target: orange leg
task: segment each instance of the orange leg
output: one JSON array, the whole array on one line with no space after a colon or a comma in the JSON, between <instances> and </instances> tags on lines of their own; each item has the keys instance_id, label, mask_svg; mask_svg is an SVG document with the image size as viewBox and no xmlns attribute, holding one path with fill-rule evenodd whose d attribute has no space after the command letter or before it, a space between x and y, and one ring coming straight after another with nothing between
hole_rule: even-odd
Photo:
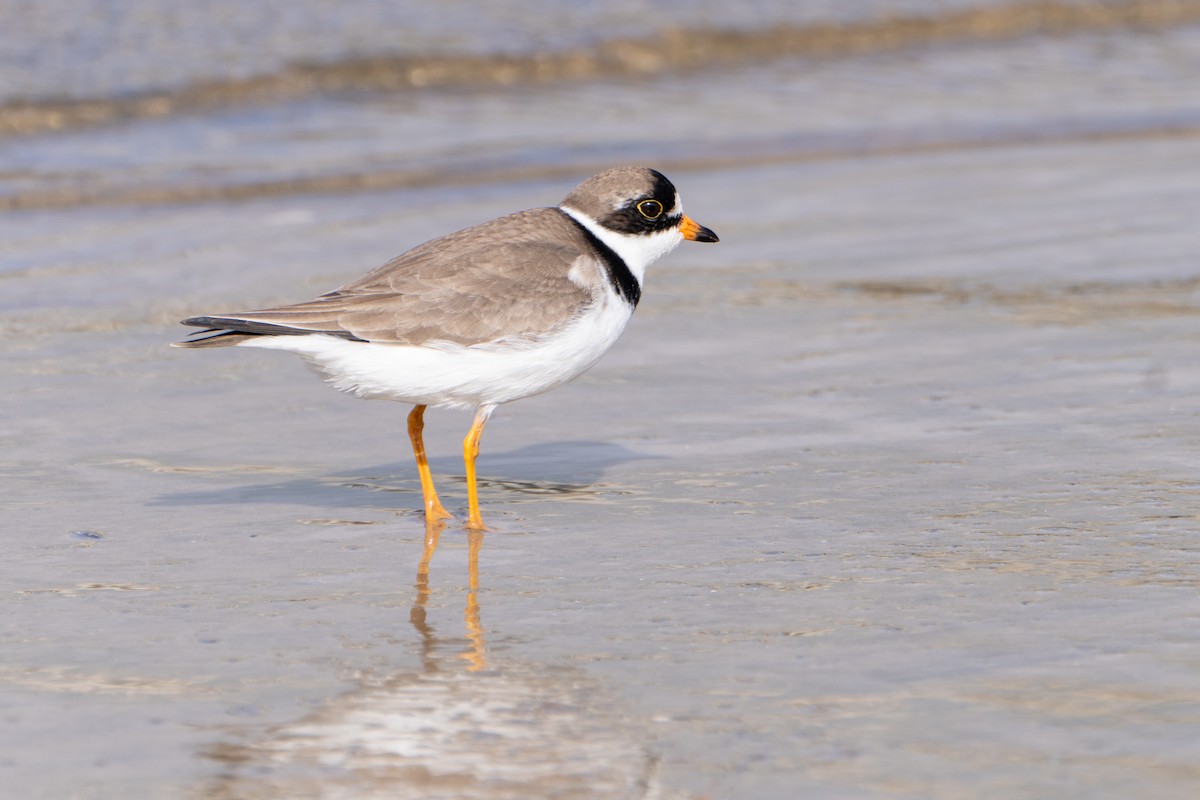
<instances>
[{"instance_id":1,"label":"orange leg","mask_svg":"<svg viewBox=\"0 0 1200 800\"><path fill-rule=\"evenodd\" d=\"M487 529L482 520L479 507L476 473L476 460L478 456L480 447L480 439L486 422L495 406L481 406L478 410L473 423L467 436L464 441L464 460L468 492L469 514L467 525L469 529L482 531Z\"/></svg>"},{"instance_id":2,"label":"orange leg","mask_svg":"<svg viewBox=\"0 0 1200 800\"><path fill-rule=\"evenodd\" d=\"M442 519L452 518L451 514L444 509L437 496L428 464L424 447L422 434L423 428L423 416L426 406L418 405L413 408L408 417L408 430L416 461L422 489L424 510L427 521L436 521Z\"/></svg>"}]
</instances>

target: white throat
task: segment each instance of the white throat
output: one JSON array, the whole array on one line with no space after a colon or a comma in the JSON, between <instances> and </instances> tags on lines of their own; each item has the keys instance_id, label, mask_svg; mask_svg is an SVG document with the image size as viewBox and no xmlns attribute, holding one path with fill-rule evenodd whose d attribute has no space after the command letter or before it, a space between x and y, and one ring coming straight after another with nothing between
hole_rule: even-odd
<instances>
[{"instance_id":1,"label":"white throat","mask_svg":"<svg viewBox=\"0 0 1200 800\"><path fill-rule=\"evenodd\" d=\"M682 234L675 228L651 234L623 234L606 228L586 214L568 206L560 206L561 210L584 227L617 254L625 263L637 281L639 286L643 286L647 267L677 247L683 240Z\"/></svg>"}]
</instances>

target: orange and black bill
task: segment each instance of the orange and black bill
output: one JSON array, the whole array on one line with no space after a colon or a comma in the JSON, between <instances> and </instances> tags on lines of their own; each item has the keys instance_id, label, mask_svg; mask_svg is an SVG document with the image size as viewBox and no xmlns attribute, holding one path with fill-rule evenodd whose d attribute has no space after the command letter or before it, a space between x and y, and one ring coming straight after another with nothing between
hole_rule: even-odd
<instances>
[{"instance_id":1,"label":"orange and black bill","mask_svg":"<svg viewBox=\"0 0 1200 800\"><path fill-rule=\"evenodd\" d=\"M709 243L714 243L719 241L717 235L712 230L697 223L685 215L683 215L680 225L680 231L685 239L695 241Z\"/></svg>"}]
</instances>

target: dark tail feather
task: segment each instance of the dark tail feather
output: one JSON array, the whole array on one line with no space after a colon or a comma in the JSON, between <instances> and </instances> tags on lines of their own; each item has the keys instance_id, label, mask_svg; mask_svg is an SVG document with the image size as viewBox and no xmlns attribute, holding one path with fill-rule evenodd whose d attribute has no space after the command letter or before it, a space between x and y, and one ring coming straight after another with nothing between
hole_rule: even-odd
<instances>
[{"instance_id":1,"label":"dark tail feather","mask_svg":"<svg viewBox=\"0 0 1200 800\"><path fill-rule=\"evenodd\" d=\"M173 343L172 347L189 348L212 347L232 346L259 335L234 331L219 331L219 329L209 329L197 332L192 335L200 337L185 341ZM207 336L203 334L214 334Z\"/></svg>"},{"instance_id":2,"label":"dark tail feather","mask_svg":"<svg viewBox=\"0 0 1200 800\"><path fill-rule=\"evenodd\" d=\"M174 345L182 347L207 347L236 345L254 336L296 336L318 334L330 335L355 341L366 341L347 330L296 327L257 320L223 316L203 316L184 319L181 324L207 328L193 335L216 334L199 339L193 339Z\"/></svg>"}]
</instances>

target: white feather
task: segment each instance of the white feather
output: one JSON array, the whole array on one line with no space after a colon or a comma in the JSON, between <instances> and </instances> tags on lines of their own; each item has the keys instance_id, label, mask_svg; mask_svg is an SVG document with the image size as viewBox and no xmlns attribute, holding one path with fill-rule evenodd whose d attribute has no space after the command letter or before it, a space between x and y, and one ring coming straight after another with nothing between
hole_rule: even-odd
<instances>
[{"instance_id":1,"label":"white feather","mask_svg":"<svg viewBox=\"0 0 1200 800\"><path fill-rule=\"evenodd\" d=\"M647 267L676 248L683 240L683 236L677 227L649 235L635 235L623 234L604 227L586 214L567 206L560 206L563 211L582 225L620 256L636 279L639 285L643 285ZM682 204L676 197L676 209L682 213Z\"/></svg>"},{"instance_id":2,"label":"white feather","mask_svg":"<svg viewBox=\"0 0 1200 800\"><path fill-rule=\"evenodd\" d=\"M322 334L298 336L264 336L251 338L237 346L286 350L304 357L334 388L365 398L390 399L407 403L467 409L498 404L549 391L588 370L612 345L624 329L632 313L631 307L608 290L601 301L583 316L555 334L539 342L509 340L471 346L442 342L413 346L353 341Z\"/></svg>"}]
</instances>

